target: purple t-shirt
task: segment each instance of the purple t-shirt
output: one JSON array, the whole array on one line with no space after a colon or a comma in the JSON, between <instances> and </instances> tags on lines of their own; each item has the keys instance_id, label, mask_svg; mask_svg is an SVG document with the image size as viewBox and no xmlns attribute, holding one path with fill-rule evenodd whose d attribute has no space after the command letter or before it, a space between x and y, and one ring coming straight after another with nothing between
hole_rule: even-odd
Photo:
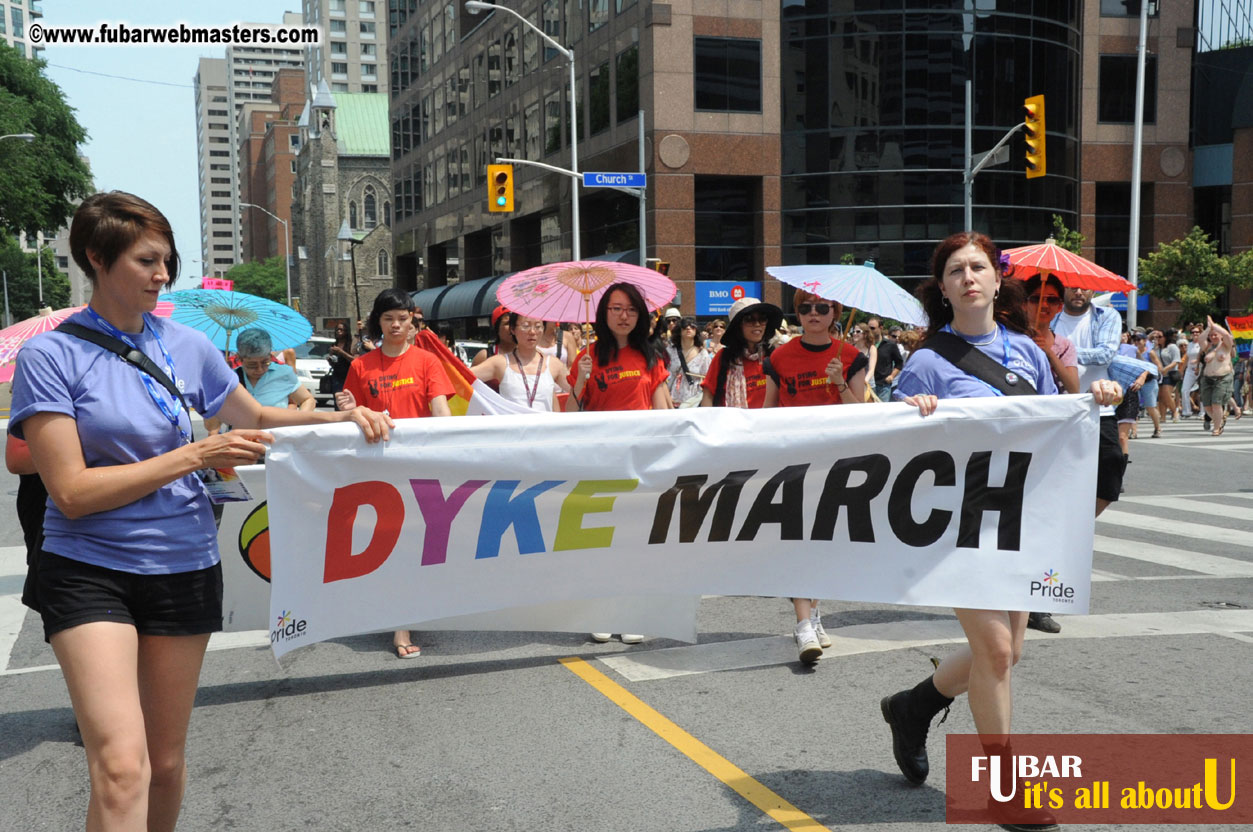
<instances>
[{"instance_id":1,"label":"purple t-shirt","mask_svg":"<svg viewBox=\"0 0 1253 832\"><path fill-rule=\"evenodd\" d=\"M151 397L138 368L101 347L65 333L49 332L27 341L17 358L9 432L23 439L22 420L39 412L63 413L75 418L84 459L89 468L139 462L173 450L183 444L180 434ZM102 567L138 574L166 574L204 569L218 562L217 535L211 505L197 477L191 473L126 506L73 519L65 517L49 498L44 521L45 551ZM168 370L152 329L159 333L174 362L174 377L189 405L204 416L214 415L238 383L237 376L203 333L166 319L145 315L148 326L142 334L127 334L160 368ZM67 319L91 329L101 329L85 311ZM187 413L180 412L180 425L191 434ZM169 400L169 394L158 385L159 394Z\"/></svg>"},{"instance_id":2,"label":"purple t-shirt","mask_svg":"<svg viewBox=\"0 0 1253 832\"><path fill-rule=\"evenodd\" d=\"M896 400L920 394L932 394L941 399L952 398L974 398L1004 395L999 391L980 380L966 374L933 350L920 348L913 351L898 378L894 396ZM1049 395L1058 393L1047 357L1033 340L1022 334L997 328L1001 334L991 344L974 346L994 360L1031 382L1038 394Z\"/></svg>"}]
</instances>

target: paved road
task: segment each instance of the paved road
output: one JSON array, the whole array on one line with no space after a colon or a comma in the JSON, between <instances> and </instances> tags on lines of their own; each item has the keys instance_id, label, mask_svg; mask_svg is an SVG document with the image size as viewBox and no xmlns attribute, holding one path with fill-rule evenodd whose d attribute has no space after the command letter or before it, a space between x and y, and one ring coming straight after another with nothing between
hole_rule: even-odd
<instances>
[{"instance_id":1,"label":"paved road","mask_svg":"<svg viewBox=\"0 0 1253 832\"><path fill-rule=\"evenodd\" d=\"M825 604L824 619L837 644L812 671L798 666L790 639L790 605L775 599L712 597L701 602L699 644L594 645L580 635L424 633L422 659L398 662L386 650L387 636L364 636L306 647L277 664L254 634L216 637L206 663L189 741L191 781L180 828L190 830L630 830L666 832L781 828L780 818L796 829L926 830L944 821L942 733L973 731L969 712L960 702L931 744L934 774L924 788L909 788L895 771L877 704L879 696L920 680L961 633L944 610L843 603ZM1127 495L1098 522L1092 616L1064 619L1060 637L1034 633L1015 676L1017 728L1037 732L1253 732L1253 661L1253 420L1244 419L1217 440L1203 435L1195 421L1166 426L1164 439L1134 441ZM36 620L17 604L23 563L11 503L16 480L0 474L0 488L11 496L0 512L0 816L0 830L60 830L82 828L87 778L63 684Z\"/></svg>"}]
</instances>

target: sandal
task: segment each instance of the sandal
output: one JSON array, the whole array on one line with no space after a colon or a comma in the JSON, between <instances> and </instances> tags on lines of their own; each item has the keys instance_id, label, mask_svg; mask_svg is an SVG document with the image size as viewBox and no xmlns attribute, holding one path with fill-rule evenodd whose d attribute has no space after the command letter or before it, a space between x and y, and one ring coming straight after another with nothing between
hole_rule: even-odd
<instances>
[{"instance_id":1,"label":"sandal","mask_svg":"<svg viewBox=\"0 0 1253 832\"><path fill-rule=\"evenodd\" d=\"M417 645L410 643L394 644L394 648L399 659L405 659L416 658L421 655L421 648Z\"/></svg>"},{"instance_id":2,"label":"sandal","mask_svg":"<svg viewBox=\"0 0 1253 832\"><path fill-rule=\"evenodd\" d=\"M1151 434L1150 438L1154 439L1161 438L1161 434L1162 435L1160 430L1156 430Z\"/></svg>"}]
</instances>

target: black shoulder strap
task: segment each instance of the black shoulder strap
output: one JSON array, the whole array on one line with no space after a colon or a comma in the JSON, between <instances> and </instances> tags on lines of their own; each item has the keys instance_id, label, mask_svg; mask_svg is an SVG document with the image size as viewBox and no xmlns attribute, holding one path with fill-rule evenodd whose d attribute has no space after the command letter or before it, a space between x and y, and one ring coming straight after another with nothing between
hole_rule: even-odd
<instances>
[{"instance_id":1,"label":"black shoulder strap","mask_svg":"<svg viewBox=\"0 0 1253 832\"><path fill-rule=\"evenodd\" d=\"M763 355L762 362L763 373L768 377L775 382L776 386L781 386L779 375L773 366L769 354Z\"/></svg>"},{"instance_id":2,"label":"black shoulder strap","mask_svg":"<svg viewBox=\"0 0 1253 832\"><path fill-rule=\"evenodd\" d=\"M1007 396L1022 395L1035 395L1037 391L1028 379L1011 372L1005 367L956 335L946 332L938 332L927 340L919 349L930 349L965 373L986 383ZM1011 384L1010 377L1014 379Z\"/></svg>"},{"instance_id":3,"label":"black shoulder strap","mask_svg":"<svg viewBox=\"0 0 1253 832\"><path fill-rule=\"evenodd\" d=\"M178 400L185 410L187 405L182 394L165 372L160 369L148 356L141 351L128 345L119 339L71 322L64 322L55 329L99 346L114 353L151 376Z\"/></svg>"}]
</instances>

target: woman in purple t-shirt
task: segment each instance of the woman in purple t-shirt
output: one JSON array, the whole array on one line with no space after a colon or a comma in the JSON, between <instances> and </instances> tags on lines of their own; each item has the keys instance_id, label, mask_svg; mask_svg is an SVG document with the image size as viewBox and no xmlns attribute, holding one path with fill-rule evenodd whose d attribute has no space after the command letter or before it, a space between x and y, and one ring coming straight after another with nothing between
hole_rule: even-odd
<instances>
[{"instance_id":1,"label":"woman in purple t-shirt","mask_svg":"<svg viewBox=\"0 0 1253 832\"><path fill-rule=\"evenodd\" d=\"M183 748L208 634L222 628L222 579L211 506L197 472L256 462L272 438L263 428L353 420L371 442L388 436L389 419L364 408L340 413L263 408L239 386L235 375L202 333L151 314L163 287L177 274L178 256L169 222L150 203L129 194L111 191L86 198L75 213L70 232L71 254L93 283L91 304L69 320L145 353L176 386L187 406L243 428L193 441L190 416L182 402L146 372L96 344L63 331L32 338L18 354L9 432L25 440L50 497L44 517L45 539L30 576L47 638L63 671L87 755L91 787L88 828L174 830L187 777Z\"/></svg>"}]
</instances>

